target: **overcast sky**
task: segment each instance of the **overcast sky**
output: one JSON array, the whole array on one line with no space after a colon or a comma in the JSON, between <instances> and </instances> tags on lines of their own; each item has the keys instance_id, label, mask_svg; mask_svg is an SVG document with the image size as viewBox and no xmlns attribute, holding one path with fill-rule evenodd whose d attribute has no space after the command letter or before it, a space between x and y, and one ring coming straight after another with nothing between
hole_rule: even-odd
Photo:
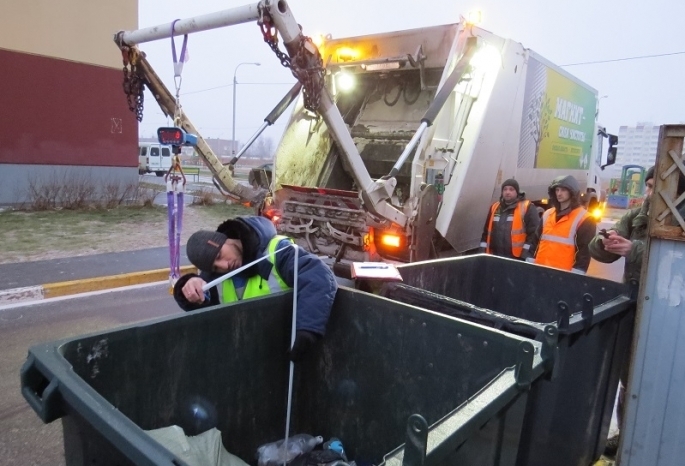
<instances>
[{"instance_id":1,"label":"overcast sky","mask_svg":"<svg viewBox=\"0 0 685 466\"><path fill-rule=\"evenodd\" d=\"M650 55L673 54L668 56L563 67L599 91L601 98L599 122L616 135L620 126L645 121L661 124L685 122L685 0L581 0L569 1L547 0L480 0L470 1L426 0L289 0L289 6L306 35L329 34L337 38L457 22L460 16L475 8L483 11L482 27L502 37L517 41L558 65L613 60ZM190 59L184 67L181 94L181 105L204 137L231 139L233 76L237 65L243 62L259 62L262 66L242 65L237 72L236 139L245 142L262 123L263 119L295 81L292 75L282 66L265 43L256 23L190 34L188 44ZM139 27L146 27L254 3L240 0L139 0ZM170 39L140 45L168 87L173 88L173 72ZM139 131L142 137L154 136L157 127L167 122L149 92L146 96L145 115ZM287 121L288 111L275 125L263 134L277 143ZM179 51L183 38L176 37L176 44Z\"/></svg>"}]
</instances>

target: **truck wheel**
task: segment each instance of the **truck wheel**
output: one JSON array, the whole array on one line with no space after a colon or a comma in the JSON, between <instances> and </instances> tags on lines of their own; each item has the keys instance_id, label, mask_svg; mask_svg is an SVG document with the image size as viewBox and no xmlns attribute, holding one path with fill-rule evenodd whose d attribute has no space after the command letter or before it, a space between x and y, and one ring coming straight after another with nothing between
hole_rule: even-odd
<instances>
[{"instance_id":1,"label":"truck wheel","mask_svg":"<svg viewBox=\"0 0 685 466\"><path fill-rule=\"evenodd\" d=\"M160 177L164 176L165 172L159 171L157 171L155 172L156 176Z\"/></svg>"}]
</instances>

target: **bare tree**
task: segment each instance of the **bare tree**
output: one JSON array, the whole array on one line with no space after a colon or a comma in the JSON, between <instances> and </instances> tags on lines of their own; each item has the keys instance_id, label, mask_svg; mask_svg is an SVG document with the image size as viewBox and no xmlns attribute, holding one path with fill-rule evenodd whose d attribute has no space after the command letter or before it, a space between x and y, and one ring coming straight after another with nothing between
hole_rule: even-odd
<instances>
[{"instance_id":1,"label":"bare tree","mask_svg":"<svg viewBox=\"0 0 685 466\"><path fill-rule=\"evenodd\" d=\"M263 159L273 159L273 142L269 137L264 137L255 142L258 144L257 149L258 152L257 157Z\"/></svg>"},{"instance_id":2,"label":"bare tree","mask_svg":"<svg viewBox=\"0 0 685 466\"><path fill-rule=\"evenodd\" d=\"M273 143L271 139L267 137L262 136L255 141L245 152L245 157L250 158L267 159L271 159L273 154Z\"/></svg>"}]
</instances>

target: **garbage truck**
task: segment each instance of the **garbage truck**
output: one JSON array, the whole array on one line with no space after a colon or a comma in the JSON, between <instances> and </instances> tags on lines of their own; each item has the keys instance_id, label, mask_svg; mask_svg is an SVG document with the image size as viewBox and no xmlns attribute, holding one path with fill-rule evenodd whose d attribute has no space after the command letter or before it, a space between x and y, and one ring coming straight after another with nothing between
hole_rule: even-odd
<instances>
[{"instance_id":1,"label":"garbage truck","mask_svg":"<svg viewBox=\"0 0 685 466\"><path fill-rule=\"evenodd\" d=\"M339 262L381 259L412 262L451 252L462 253L477 249L489 205L499 197L501 181L515 177L530 199L543 210L548 204L547 188L554 177L571 174L578 179L585 205L601 217L599 172L602 164L602 141L607 135L596 123L598 100L596 90L518 42L498 36L464 20L457 23L341 39L324 38L318 44L303 33L286 2L263 2L158 27L119 33L114 37L124 56L125 86L131 109L142 119L142 88L147 85L165 114L174 118L180 128L197 136L196 150L213 173L216 186L229 196L257 207L259 212L273 220L280 232L291 236L306 249ZM228 165L214 155L138 47L142 42L250 21L258 21L264 40L298 81L267 117L257 133ZM293 110L276 152L269 184L261 187L245 186L233 180L231 169L245 149L294 102Z\"/></svg>"},{"instance_id":2,"label":"garbage truck","mask_svg":"<svg viewBox=\"0 0 685 466\"><path fill-rule=\"evenodd\" d=\"M327 71L326 87L342 116L335 129L298 101L275 154L272 195L266 199L264 214L274 219L280 231L297 238L302 246L320 254L351 260L388 259L411 262L437 256L445 250L463 253L477 248L490 204L499 198L501 182L515 177L530 200L543 209L547 206L548 185L559 174L577 177L586 207L601 218L600 200L601 141L595 119L598 99L596 90L516 41L499 37L464 21L458 23L357 37L324 40L319 48ZM400 220L375 211L365 187L354 173L359 170L388 187L388 202L402 214ZM341 133L350 134L347 141L338 140Z\"/></svg>"}]
</instances>

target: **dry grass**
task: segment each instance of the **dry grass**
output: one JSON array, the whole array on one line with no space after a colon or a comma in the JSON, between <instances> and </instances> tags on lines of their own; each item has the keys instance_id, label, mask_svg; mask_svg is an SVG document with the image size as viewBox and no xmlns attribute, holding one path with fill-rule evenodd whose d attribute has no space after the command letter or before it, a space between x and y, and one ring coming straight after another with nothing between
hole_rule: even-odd
<instances>
[{"instance_id":1,"label":"dry grass","mask_svg":"<svg viewBox=\"0 0 685 466\"><path fill-rule=\"evenodd\" d=\"M166 207L147 207L132 206L110 209L95 209L73 210L66 209L29 212L23 211L10 211L0 212L0 243L2 247L0 254L0 263L10 263L68 257L110 252L126 251L167 246L167 216ZM239 215L250 215L253 211L241 205L221 203L210 206L186 206L184 212L182 242L186 242L190 234L199 229L213 229L225 219Z\"/></svg>"},{"instance_id":2,"label":"dry grass","mask_svg":"<svg viewBox=\"0 0 685 466\"><path fill-rule=\"evenodd\" d=\"M192 204L199 206L210 206L215 204L218 197L219 196L213 188L207 188L203 187L196 191L192 192L193 197Z\"/></svg>"}]
</instances>

